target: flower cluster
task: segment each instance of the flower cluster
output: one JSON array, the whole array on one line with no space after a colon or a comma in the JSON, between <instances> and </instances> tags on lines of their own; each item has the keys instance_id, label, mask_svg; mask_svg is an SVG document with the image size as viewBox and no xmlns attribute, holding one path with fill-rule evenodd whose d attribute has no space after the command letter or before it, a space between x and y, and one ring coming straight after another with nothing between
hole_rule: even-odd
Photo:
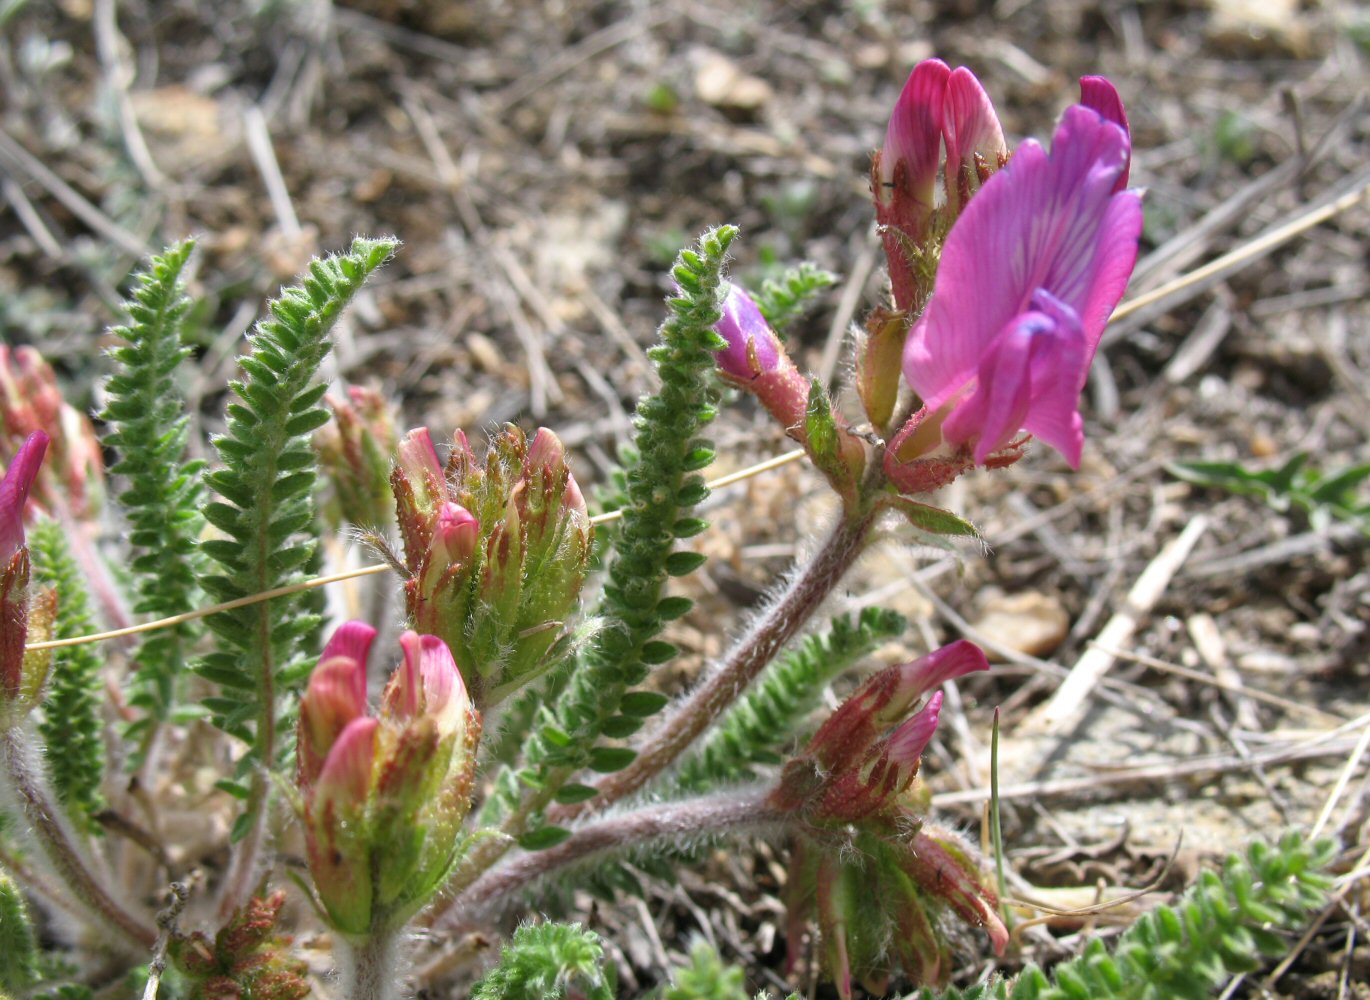
<instances>
[{"instance_id":1,"label":"flower cluster","mask_svg":"<svg viewBox=\"0 0 1370 1000\"><path fill-rule=\"evenodd\" d=\"M1131 149L1126 117L1115 89L1100 76L1082 80L1083 102L1066 109L1048 151L1029 139L994 171L978 149L967 159L950 136L965 131L981 137L994 132L984 121L993 112L986 100L946 103L971 108L966 129L954 118L947 120L948 175L960 178L948 187L948 205L960 210L939 252L930 298L909 333L903 352L903 373L923 406L895 436L887 451L886 472L906 492L925 488L929 467L916 462L943 447L959 459L985 465L1018 447L1024 430L1059 451L1074 468L1079 466L1084 439L1078 399L1108 318L1123 295L1136 258L1142 220L1139 191L1126 190ZM963 204L951 197L953 188L968 198ZM971 199L972 175L982 183ZM891 271L897 270L903 258L892 256Z\"/></svg>"},{"instance_id":2,"label":"flower cluster","mask_svg":"<svg viewBox=\"0 0 1370 1000\"><path fill-rule=\"evenodd\" d=\"M364 622L352 620L335 631L310 678L298 715L297 780L310 869L322 908L336 931L360 937L381 929L401 927L442 885L458 857L459 836L470 802L480 723L448 647L435 636L406 632L400 640L404 660L386 686L378 716L367 715L366 662L376 631Z\"/></svg>"},{"instance_id":3,"label":"flower cluster","mask_svg":"<svg viewBox=\"0 0 1370 1000\"><path fill-rule=\"evenodd\" d=\"M946 942L935 927L938 906L948 906L971 924L986 928L997 952L1006 945L1006 933L982 873L954 836L923 823L927 800L915 788L920 759L937 726L943 697L936 689L949 680L989 668L980 648L962 639L916 660L882 670L860 686L814 734L803 754L787 764L768 802L800 820L786 896L792 955L808 914L815 911L823 934L827 969L843 997L850 997L853 972L875 993L883 992L891 968L889 950L914 980L935 983L951 971ZM912 708L932 691L918 711Z\"/></svg>"},{"instance_id":4,"label":"flower cluster","mask_svg":"<svg viewBox=\"0 0 1370 1000\"><path fill-rule=\"evenodd\" d=\"M1059 451L1074 468L1081 462L1083 427L1077 403L1108 318L1123 295L1136 258L1142 218L1139 191L1127 190L1131 147L1127 116L1115 88L1101 76L1081 79L1081 102L1065 111L1048 151L1031 139L1010 152L992 102L971 71L929 59L914 68L899 98L872 168L872 190L890 275L894 308L873 311L857 359L857 387L873 429L891 432L882 464L887 478L902 495L931 493L975 465L997 467L1016 461L1030 434ZM802 441L808 387L745 292L731 289L717 330L728 344L716 357L725 379L750 389L790 433ZM916 412L893 428L901 376L915 395Z\"/></svg>"},{"instance_id":5,"label":"flower cluster","mask_svg":"<svg viewBox=\"0 0 1370 1000\"><path fill-rule=\"evenodd\" d=\"M568 466L562 444L550 430L539 429L530 444L521 431L511 425L491 443L485 462L479 464L460 430L445 468L426 429L412 430L402 439L391 480L404 547L407 607L416 628L441 637L452 650L476 705L493 704L551 667L564 634L563 626L576 605L590 555L591 531L585 500Z\"/></svg>"}]
</instances>

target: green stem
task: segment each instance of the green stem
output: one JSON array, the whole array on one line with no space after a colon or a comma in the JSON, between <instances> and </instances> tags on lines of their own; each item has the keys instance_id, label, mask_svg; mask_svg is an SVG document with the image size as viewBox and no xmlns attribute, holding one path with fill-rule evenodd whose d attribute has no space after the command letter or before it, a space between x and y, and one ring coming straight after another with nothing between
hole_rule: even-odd
<instances>
[{"instance_id":1,"label":"green stem","mask_svg":"<svg viewBox=\"0 0 1370 1000\"><path fill-rule=\"evenodd\" d=\"M678 844L700 837L749 829L764 829L783 822L787 816L766 803L769 788L759 787L740 792L734 791L678 802L654 805L603 819L577 829L568 840L551 849L522 853L487 871L454 900L451 913L460 922L485 920L535 880L563 868L588 861L601 853L625 850L663 839Z\"/></svg>"},{"instance_id":2,"label":"green stem","mask_svg":"<svg viewBox=\"0 0 1370 1000\"><path fill-rule=\"evenodd\" d=\"M31 744L24 739L19 727L13 725L0 735L0 755L34 837L56 874L71 892L73 897L93 919L92 926L98 929L110 928L137 951L149 951L155 944L157 933L151 925L128 911L113 897L93 871L80 849L77 836L48 794L44 786Z\"/></svg>"},{"instance_id":3,"label":"green stem","mask_svg":"<svg viewBox=\"0 0 1370 1000\"><path fill-rule=\"evenodd\" d=\"M635 792L671 765L738 697L815 613L859 556L877 515L868 512L840 520L808 565L794 576L778 600L750 627L706 680L662 718L628 767L605 777L596 786L600 794L584 803L551 809L548 822L562 823L593 810L597 811Z\"/></svg>"},{"instance_id":4,"label":"green stem","mask_svg":"<svg viewBox=\"0 0 1370 1000\"><path fill-rule=\"evenodd\" d=\"M364 938L351 940L339 937L334 944L338 949L340 994L343 1000L397 1000L401 995L401 960L403 949L403 933L390 930L379 930Z\"/></svg>"}]
</instances>

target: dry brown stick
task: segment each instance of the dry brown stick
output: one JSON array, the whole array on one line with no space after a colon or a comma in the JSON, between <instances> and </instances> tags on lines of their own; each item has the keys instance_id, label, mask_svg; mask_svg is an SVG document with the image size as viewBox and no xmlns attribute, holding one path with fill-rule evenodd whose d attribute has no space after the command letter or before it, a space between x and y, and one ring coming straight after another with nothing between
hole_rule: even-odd
<instances>
[{"instance_id":1,"label":"dry brown stick","mask_svg":"<svg viewBox=\"0 0 1370 1000\"><path fill-rule=\"evenodd\" d=\"M0 187L21 222L41 251L53 260L61 261L66 258L61 246L46 226L35 208L24 193L21 185L12 178L7 176Z\"/></svg>"},{"instance_id":2,"label":"dry brown stick","mask_svg":"<svg viewBox=\"0 0 1370 1000\"><path fill-rule=\"evenodd\" d=\"M148 147L135 114L129 92L129 86L134 77L134 71L120 48L122 39L119 33L116 16L116 0L95 0L93 22L97 53L104 72L106 82L115 99L123 141L129 158L150 190L160 190L166 183L166 178L157 166Z\"/></svg>"},{"instance_id":3,"label":"dry brown stick","mask_svg":"<svg viewBox=\"0 0 1370 1000\"><path fill-rule=\"evenodd\" d=\"M828 384L837 368L849 325L858 308L868 280L877 262L877 244L868 239L846 281L827 336L823 353L816 374L820 382Z\"/></svg>"},{"instance_id":4,"label":"dry brown stick","mask_svg":"<svg viewBox=\"0 0 1370 1000\"><path fill-rule=\"evenodd\" d=\"M1189 668L1152 657L1141 653L1102 646L1102 639L1089 642L1091 646L1112 657L1137 663L1222 690L1234 693L1281 708L1293 714L1303 714L1325 724L1340 725L1348 721L1342 716L1240 684L1220 679Z\"/></svg>"},{"instance_id":5,"label":"dry brown stick","mask_svg":"<svg viewBox=\"0 0 1370 1000\"><path fill-rule=\"evenodd\" d=\"M92 230L132 256L140 258L147 254L146 242L124 229L97 208L44 164L26 150L5 131L0 128L0 158L39 184Z\"/></svg>"},{"instance_id":6,"label":"dry brown stick","mask_svg":"<svg viewBox=\"0 0 1370 1000\"><path fill-rule=\"evenodd\" d=\"M260 108L254 105L245 109L242 115L247 143L254 162L262 178L274 213L282 233L286 238L293 241L300 236L302 229L289 194L289 190L276 157L265 118Z\"/></svg>"},{"instance_id":7,"label":"dry brown stick","mask_svg":"<svg viewBox=\"0 0 1370 1000\"><path fill-rule=\"evenodd\" d=\"M1155 763L1069 778L1037 780L999 786L999 799L1016 799L1085 796L1106 788L1138 784L1162 783L1180 778L1231 773L1257 767L1342 755L1350 750L1354 742L1347 735L1331 739L1317 738L1302 743L1254 753L1244 759L1234 754L1226 754ZM931 804L937 809L979 803L989 798L990 789L983 788L935 794Z\"/></svg>"},{"instance_id":8,"label":"dry brown stick","mask_svg":"<svg viewBox=\"0 0 1370 1000\"><path fill-rule=\"evenodd\" d=\"M1208 526L1208 519L1202 515L1192 519L1178 537L1162 549L1137 579L1127 596L1123 606L1106 624L1095 643L1080 657L1050 700L1024 720L1019 732L1051 732L1062 733L1074 728L1083 714L1090 693L1113 665L1115 658L1110 651L1125 646L1140 623L1164 593L1170 582Z\"/></svg>"},{"instance_id":9,"label":"dry brown stick","mask_svg":"<svg viewBox=\"0 0 1370 1000\"><path fill-rule=\"evenodd\" d=\"M1332 140L1346 131L1358 118L1363 100L1359 98L1340 114L1333 124L1305 155L1291 157L1236 192L1206 214L1195 224L1188 227L1149 253L1138 263L1133 276L1134 290L1149 287L1157 281L1181 271L1204 252L1217 234L1247 218L1252 207L1280 189L1292 183L1317 160L1323 151L1332 147Z\"/></svg>"}]
</instances>

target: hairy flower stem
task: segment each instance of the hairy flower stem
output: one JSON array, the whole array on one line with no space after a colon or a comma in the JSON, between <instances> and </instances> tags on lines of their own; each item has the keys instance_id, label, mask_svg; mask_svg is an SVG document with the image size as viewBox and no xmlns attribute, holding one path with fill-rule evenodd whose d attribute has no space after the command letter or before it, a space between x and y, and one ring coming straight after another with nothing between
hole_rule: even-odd
<instances>
[{"instance_id":1,"label":"hairy flower stem","mask_svg":"<svg viewBox=\"0 0 1370 1000\"><path fill-rule=\"evenodd\" d=\"M844 517L838 522L808 565L797 572L777 601L753 623L706 680L664 716L639 749L637 758L625 769L610 775L597 784L599 795L584 803L551 809L548 821L559 824L613 803L631 794L672 764L735 700L818 609L859 556L876 518L871 511L863 511L860 515Z\"/></svg>"},{"instance_id":2,"label":"hairy flower stem","mask_svg":"<svg viewBox=\"0 0 1370 1000\"><path fill-rule=\"evenodd\" d=\"M401 995L402 976L400 962L403 950L403 931L379 930L356 942L339 936L335 944L338 952L340 996L345 1000L397 1000Z\"/></svg>"},{"instance_id":3,"label":"hairy flower stem","mask_svg":"<svg viewBox=\"0 0 1370 1000\"><path fill-rule=\"evenodd\" d=\"M94 920L94 926L111 929L128 944L143 952L150 950L156 941L157 932L151 925L128 911L112 896L92 870L79 847L77 836L48 794L42 780L34 752L17 725L0 733L0 757L33 834L56 874L68 887L73 897Z\"/></svg>"},{"instance_id":4,"label":"hairy flower stem","mask_svg":"<svg viewBox=\"0 0 1370 1000\"><path fill-rule=\"evenodd\" d=\"M220 894L218 913L225 920L246 903L256 887L260 858L268 827L270 782L265 770L259 770L254 776L245 808L252 817L248 831L233 853Z\"/></svg>"},{"instance_id":5,"label":"hairy flower stem","mask_svg":"<svg viewBox=\"0 0 1370 1000\"><path fill-rule=\"evenodd\" d=\"M766 803L769 788L754 788L665 804L657 804L602 819L578 828L569 839L555 847L541 851L521 853L486 872L457 897L450 911L454 920L443 923L481 922L509 903L533 881L565 867L584 862L603 852L629 849L660 840L678 845L692 842L695 838L750 829L763 829L783 822L789 816Z\"/></svg>"}]
</instances>

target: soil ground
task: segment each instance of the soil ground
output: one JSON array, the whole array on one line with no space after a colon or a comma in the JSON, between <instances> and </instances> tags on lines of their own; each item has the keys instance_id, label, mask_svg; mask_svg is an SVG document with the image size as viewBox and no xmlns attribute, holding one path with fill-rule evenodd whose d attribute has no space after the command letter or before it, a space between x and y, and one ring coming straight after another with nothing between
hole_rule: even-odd
<instances>
[{"instance_id":1,"label":"soil ground","mask_svg":"<svg viewBox=\"0 0 1370 1000\"><path fill-rule=\"evenodd\" d=\"M489 0L232 0L214 5L175 0L0 3L0 289L4 342L38 344L87 408L122 287L139 256L189 234L197 236L198 414L211 432L243 333L279 284L356 233L395 233L405 246L344 322L330 374L385 390L413 424L481 432L508 421L553 427L572 448L581 481L603 478L628 434L632 402L651 385L647 360L674 252L710 224L740 224L733 276L752 285L784 264L808 258L840 277L790 342L803 363L842 384L852 327L885 293L866 175L896 93L914 62L932 54L973 69L994 99L1011 140L1047 135L1083 73L1106 73L1127 100L1136 151L1132 182L1148 188L1145 247L1129 296L1136 298L1368 181L1370 18L1352 2L1283 0L904 2L562 0L540 4ZM961 683L925 773L946 820L978 837L991 708L1003 705L1006 847L1017 876L1067 906L1092 901L1095 887L1156 887L1145 906L1253 836L1315 823L1344 768L1351 779L1322 826L1360 856L1368 812L1363 763L1352 755L1370 705L1368 528L1180 481L1169 462L1229 460L1268 469L1301 452L1325 472L1370 461L1370 278L1363 197L1312 229L1114 323L1086 391L1087 452L1078 474L1040 446L1011 471L970 475L940 499L980 524L989 549L955 558L892 540L860 565L839 605L888 604L916 620L907 651L965 634L999 648L1002 666ZM655 984L698 933L747 967L750 988L780 987L783 857L759 845L719 854L675 887L648 880L645 900L579 912L610 939L627 994ZM823 523L818 481L794 465L716 495L697 612L673 636L696 666L723 648L743 615ZM1370 968L1358 893L1351 892L1277 983L1251 977L1238 996L1365 997ZM742 399L718 423L719 474L787 449L783 436ZM1101 650L1115 659L1078 720L1044 719L1043 707L1065 672ZM1039 961L1073 953L1083 935L1065 923L1024 942ZM1147 595L1132 589L1181 537L1190 548ZM961 979L983 972L982 941L966 941Z\"/></svg>"}]
</instances>

